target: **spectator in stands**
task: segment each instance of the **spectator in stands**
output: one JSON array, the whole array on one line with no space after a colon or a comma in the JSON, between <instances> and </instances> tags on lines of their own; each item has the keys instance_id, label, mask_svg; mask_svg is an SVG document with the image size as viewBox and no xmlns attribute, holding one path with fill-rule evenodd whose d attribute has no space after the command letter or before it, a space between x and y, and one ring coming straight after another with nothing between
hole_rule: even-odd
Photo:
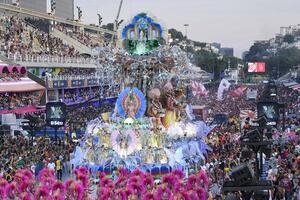
<instances>
[{"instance_id":1,"label":"spectator in stands","mask_svg":"<svg viewBox=\"0 0 300 200\"><path fill-rule=\"evenodd\" d=\"M5 73L0 73L0 82L15 81L21 80L21 78L26 76L27 75L16 72L9 73L3 72Z\"/></svg>"}]
</instances>

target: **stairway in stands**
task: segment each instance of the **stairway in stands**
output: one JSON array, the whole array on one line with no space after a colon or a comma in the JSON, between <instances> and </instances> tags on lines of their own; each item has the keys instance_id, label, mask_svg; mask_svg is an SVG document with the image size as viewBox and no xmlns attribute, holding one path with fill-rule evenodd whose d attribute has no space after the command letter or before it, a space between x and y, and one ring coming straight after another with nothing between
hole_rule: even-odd
<instances>
[{"instance_id":1,"label":"stairway in stands","mask_svg":"<svg viewBox=\"0 0 300 200\"><path fill-rule=\"evenodd\" d=\"M46 83L44 79L40 78L32 73L28 71L27 72L28 79L29 78L32 80L36 82L44 87L46 87Z\"/></svg>"},{"instance_id":2,"label":"stairway in stands","mask_svg":"<svg viewBox=\"0 0 300 200\"><path fill-rule=\"evenodd\" d=\"M67 35L61 31L55 28L49 33L53 36L62 39L64 43L68 44L68 45L72 46L81 54L90 54L92 53L92 49L84 45L75 39Z\"/></svg>"}]
</instances>

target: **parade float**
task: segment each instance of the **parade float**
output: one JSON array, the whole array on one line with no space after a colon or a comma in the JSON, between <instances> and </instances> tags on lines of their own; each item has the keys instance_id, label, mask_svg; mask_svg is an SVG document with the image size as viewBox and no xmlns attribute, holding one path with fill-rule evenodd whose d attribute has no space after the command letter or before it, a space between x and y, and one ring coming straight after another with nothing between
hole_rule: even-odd
<instances>
[{"instance_id":1,"label":"parade float","mask_svg":"<svg viewBox=\"0 0 300 200\"><path fill-rule=\"evenodd\" d=\"M185 52L175 46L160 45L150 48L148 44L152 41L162 40L163 30L159 24L145 14L138 14L129 25L124 27L122 31L123 43L135 44L129 49L110 50L104 48L99 50L98 61L98 74L111 76L107 83L102 83L105 78L100 76L99 84L111 84L118 81L122 90L118 97L114 110L109 113L104 114L98 118L89 122L81 144L77 147L71 162L75 166L87 166L93 171L102 171L110 173L119 166L132 170L138 168L153 174L164 174L176 169L192 170L196 171L210 149L204 140L211 129L202 121L193 115L191 107L187 105L188 85L191 79L200 79L204 75L202 70L195 71L195 67L190 63ZM147 50L143 47L140 46L147 44Z\"/></svg>"}]
</instances>

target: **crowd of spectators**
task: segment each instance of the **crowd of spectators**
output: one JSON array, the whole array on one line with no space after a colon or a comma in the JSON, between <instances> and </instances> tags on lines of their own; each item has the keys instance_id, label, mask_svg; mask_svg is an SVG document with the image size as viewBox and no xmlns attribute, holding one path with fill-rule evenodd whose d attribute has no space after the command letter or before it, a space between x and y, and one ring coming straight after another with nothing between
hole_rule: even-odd
<instances>
[{"instance_id":1,"label":"crowd of spectators","mask_svg":"<svg viewBox=\"0 0 300 200\"><path fill-rule=\"evenodd\" d=\"M55 28L62 32L63 32L69 36L77 40L84 45L89 47L93 48L100 45L97 43L93 42L92 37L90 34L84 31L80 30L73 30L73 28L68 28L64 25L60 24L57 24L56 26L55 24Z\"/></svg>"},{"instance_id":2,"label":"crowd of spectators","mask_svg":"<svg viewBox=\"0 0 300 200\"><path fill-rule=\"evenodd\" d=\"M25 74L22 74L17 72L13 72L11 73L0 73L0 82L4 82L13 81L21 80L22 77L25 77Z\"/></svg>"},{"instance_id":3,"label":"crowd of spectators","mask_svg":"<svg viewBox=\"0 0 300 200\"><path fill-rule=\"evenodd\" d=\"M241 156L241 148L239 144L240 130L238 121L240 109L254 109L257 103L253 100L247 100L245 94L238 97L225 96L224 101L217 101L215 95L217 86L210 86L210 96L199 100L200 102L205 103L209 106L211 116L218 113L227 113L230 119L228 125L222 125L215 127L208 137L208 144L212 149L202 166L207 172L210 178L210 199L218 200L222 198L221 188L224 182L230 179L230 173L234 167L246 162L254 167L255 159L254 153L246 159ZM273 130L273 136L274 142L271 155L265 158L268 162L268 179L273 180L274 188L270 194L273 200L287 200L300 199L300 117L299 112L300 104L299 91L280 86L278 89L278 100L286 103L287 107L285 123L281 120L278 125L278 128ZM5 135L4 139L0 139L0 152L1 174L7 177L12 176L15 169L26 167L31 169L35 173L41 169L41 166L55 169L57 159L68 164L69 158L69 153L73 151L74 146L67 144L62 148L49 140L36 138L32 145L22 136L11 137ZM114 104L107 104L100 107L96 107L91 105L84 105L79 108L70 108L67 115L66 128L67 135L70 135L74 132L84 132L86 126L89 121L98 117L103 113L113 111ZM84 100L96 95L99 91L98 87L90 89L66 90L64 98L73 101L77 101L79 96ZM16 100L16 94L3 94L0 97L0 102L11 102L14 97ZM242 193L233 193L241 199ZM255 86L254 90L262 87L260 86ZM31 155L41 155L36 158ZM5 103L9 106L12 103Z\"/></svg>"},{"instance_id":4,"label":"crowd of spectators","mask_svg":"<svg viewBox=\"0 0 300 200\"><path fill-rule=\"evenodd\" d=\"M85 102L89 100L92 101L97 101L101 98L104 97L108 98L111 97L115 97L118 95L119 91L116 87L115 90L108 90L104 89L103 92L100 87L97 86L97 87L88 88L72 89L65 90L64 95L63 101L68 105L69 104L76 104Z\"/></svg>"},{"instance_id":5,"label":"crowd of spectators","mask_svg":"<svg viewBox=\"0 0 300 200\"><path fill-rule=\"evenodd\" d=\"M70 159L70 154L73 150L74 144L59 144L50 140L51 139L41 138L29 139L22 135L13 136L9 135L2 135L0 138L0 176L5 177L7 180L11 180L15 173L19 169L30 169L36 176L45 166L53 170L63 170L63 165L65 166L64 170L68 170L67 165ZM61 164L61 169L57 167L58 159Z\"/></svg>"},{"instance_id":6,"label":"crowd of spectators","mask_svg":"<svg viewBox=\"0 0 300 200\"><path fill-rule=\"evenodd\" d=\"M195 101L201 105L206 105L206 106L209 110L207 117L209 118L213 118L215 114L225 114L229 116L239 116L240 112L240 110L254 110L256 107L256 103L253 99L253 101L248 101L246 97L246 92L244 92L241 96L237 96L233 97L229 95L228 96L228 92L225 92L223 101L218 101L217 98L217 92L219 85L220 84L213 84L206 87L209 91L209 95L205 97L200 97L200 99L196 99ZM257 89L261 87L256 86L248 86L248 88L253 89ZM234 90L235 89L240 86L231 86L230 91ZM258 93L260 92L259 90Z\"/></svg>"},{"instance_id":7,"label":"crowd of spectators","mask_svg":"<svg viewBox=\"0 0 300 200\"><path fill-rule=\"evenodd\" d=\"M86 76L94 76L96 72L96 69L94 68L87 69L81 68L64 68L63 70L58 73L58 75L62 75L62 76L66 75L71 76L69 75L74 76L81 76L79 75Z\"/></svg>"},{"instance_id":8,"label":"crowd of spectators","mask_svg":"<svg viewBox=\"0 0 300 200\"><path fill-rule=\"evenodd\" d=\"M38 105L39 99L39 94L30 92L24 92L26 93L21 92L23 93L0 93L0 110L9 110L24 107L34 105Z\"/></svg>"},{"instance_id":9,"label":"crowd of spectators","mask_svg":"<svg viewBox=\"0 0 300 200\"><path fill-rule=\"evenodd\" d=\"M276 200L280 200L284 199L289 200L296 199L300 199L300 125L300 116L295 114L295 112L299 111L299 91L294 90L284 87L278 87L278 99L284 99L289 109L286 113L285 125L283 121L279 121L278 128L273 130L273 135L274 143L270 157L264 159L269 161L268 168L268 179L273 181L274 187L270 194L271 195L270 199ZM211 153L208 156L204 166L210 177L210 191L211 199L222 199L222 194L221 189L224 182L230 180L230 173L233 168L241 164L246 162L254 168L255 158L254 154L246 159L241 156L241 150L239 142L240 134L239 126L233 121L238 119L238 116L232 114L232 119L228 126L218 126L211 132L208 138L209 144L213 149ZM227 104L223 106L217 104L225 103L226 99L221 102L213 101L212 113L215 114L220 112L220 107L223 107L226 112L235 113L241 104L250 107L254 106L252 102L246 100L245 96L241 96L242 100L240 99L237 101L231 97L233 104ZM233 195L243 200L242 193L235 193Z\"/></svg>"},{"instance_id":10,"label":"crowd of spectators","mask_svg":"<svg viewBox=\"0 0 300 200\"><path fill-rule=\"evenodd\" d=\"M79 52L74 49L74 47L64 44L62 40L58 38L52 36L48 33L28 25L25 21L15 16L8 16L0 18L0 51L7 55L10 54L17 54L24 57L27 55L47 55L67 57L79 57Z\"/></svg>"},{"instance_id":11,"label":"crowd of spectators","mask_svg":"<svg viewBox=\"0 0 300 200\"><path fill-rule=\"evenodd\" d=\"M66 104L73 103L77 103L86 101L95 97L99 94L99 87L95 87L93 88L88 88L72 89L66 90L64 96L64 101Z\"/></svg>"},{"instance_id":12,"label":"crowd of spectators","mask_svg":"<svg viewBox=\"0 0 300 200\"><path fill-rule=\"evenodd\" d=\"M99 107L89 106L80 108L73 110L69 110L68 113L66 127L67 132L72 133L84 132L87 126L88 122L101 116L101 114L107 112L111 112L114 108L114 104L106 104Z\"/></svg>"},{"instance_id":13,"label":"crowd of spectators","mask_svg":"<svg viewBox=\"0 0 300 200\"><path fill-rule=\"evenodd\" d=\"M6 54L11 53L16 53L25 54L32 53L33 51L33 38L31 38L31 33L28 28L25 22L24 22L13 16L9 17L8 16L6 17L2 17L0 20L0 24L1 30L0 34L1 36L1 45L0 50Z\"/></svg>"},{"instance_id":14,"label":"crowd of spectators","mask_svg":"<svg viewBox=\"0 0 300 200\"><path fill-rule=\"evenodd\" d=\"M58 72L58 73L55 71L48 72L48 70L43 73L42 76L43 77L47 76L48 80L80 80L92 78L95 78L96 73L96 69L94 68L84 69L86 68L64 68L64 69Z\"/></svg>"}]
</instances>

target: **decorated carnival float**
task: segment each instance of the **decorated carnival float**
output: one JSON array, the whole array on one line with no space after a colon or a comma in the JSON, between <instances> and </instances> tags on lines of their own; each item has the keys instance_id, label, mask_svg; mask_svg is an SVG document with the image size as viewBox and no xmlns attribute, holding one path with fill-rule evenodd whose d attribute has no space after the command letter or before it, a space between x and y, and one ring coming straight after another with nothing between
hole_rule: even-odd
<instances>
[{"instance_id":1,"label":"decorated carnival float","mask_svg":"<svg viewBox=\"0 0 300 200\"><path fill-rule=\"evenodd\" d=\"M210 149L204 141L211 129L194 113L187 99L187 85L194 79L201 79L203 73L190 64L185 52L175 46L171 47L159 42L164 40L162 26L150 17L143 13L134 17L131 23L123 28L122 37L125 50L111 51L107 49L101 49L98 56L99 60L98 74L112 75L109 82L118 81L122 90L118 97L114 110L99 117L88 124L85 135L80 145L76 147L72 161L73 166L87 166L94 171L103 171L109 173L121 166L131 170L138 168L153 174L164 174L176 169L184 169L188 174L188 171L197 171L206 154ZM101 77L99 81L100 85L105 78Z\"/></svg>"}]
</instances>

